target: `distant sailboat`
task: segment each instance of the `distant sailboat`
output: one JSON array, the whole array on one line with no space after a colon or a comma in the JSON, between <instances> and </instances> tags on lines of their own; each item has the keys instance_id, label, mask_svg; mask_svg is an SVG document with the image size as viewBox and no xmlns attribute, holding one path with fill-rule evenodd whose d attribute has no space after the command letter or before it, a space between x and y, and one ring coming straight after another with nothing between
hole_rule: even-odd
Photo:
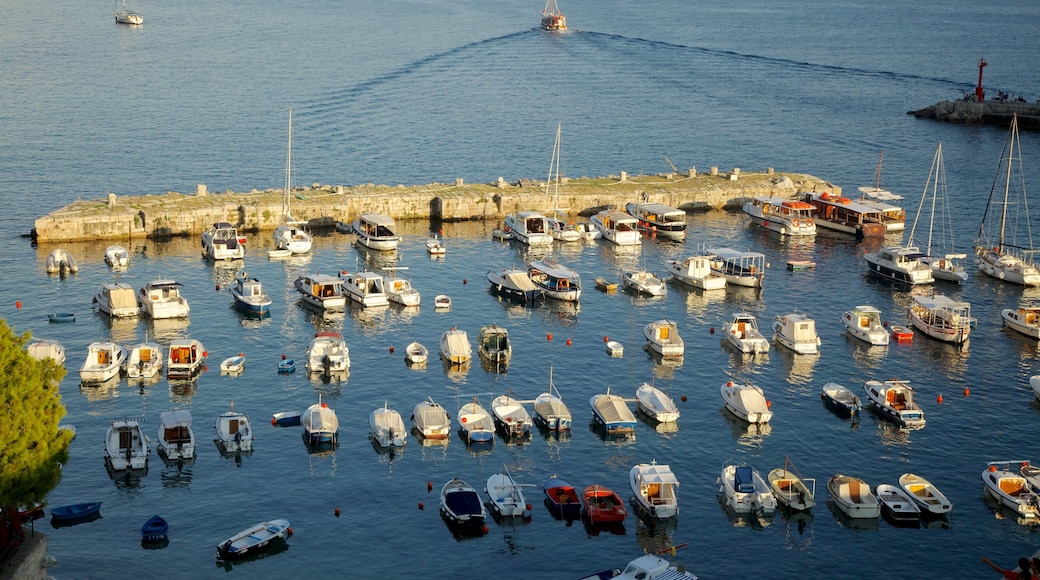
<instances>
[{"instance_id":1,"label":"distant sailboat","mask_svg":"<svg viewBox=\"0 0 1040 580\"><path fill-rule=\"evenodd\" d=\"M139 13L127 10L126 1L123 0L122 5L122 9L114 13L115 19L117 23L133 25L139 25L143 24L143 16Z\"/></svg>"},{"instance_id":2,"label":"distant sailboat","mask_svg":"<svg viewBox=\"0 0 1040 580\"><path fill-rule=\"evenodd\" d=\"M312 243L312 236L292 217L290 209L291 197L291 170L292 148L292 111L290 107L289 115L288 138L285 186L283 192L283 203L282 210L283 223L277 227L274 233L274 239L277 250L288 251L294 254L305 254L311 251Z\"/></svg>"},{"instance_id":3,"label":"distant sailboat","mask_svg":"<svg viewBox=\"0 0 1040 580\"><path fill-rule=\"evenodd\" d=\"M560 241L577 242L581 240L579 230L567 225L565 212L559 205L560 165L560 153L562 124L558 124L545 190L546 199L548 198L551 185L553 189L553 207L547 211L551 234L554 240Z\"/></svg>"}]
</instances>

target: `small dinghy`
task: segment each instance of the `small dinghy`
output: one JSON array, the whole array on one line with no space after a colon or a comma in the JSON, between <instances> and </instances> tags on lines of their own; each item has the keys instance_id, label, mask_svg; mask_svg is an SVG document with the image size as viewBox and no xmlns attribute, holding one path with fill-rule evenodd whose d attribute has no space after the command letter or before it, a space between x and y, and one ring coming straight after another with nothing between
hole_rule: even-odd
<instances>
[{"instance_id":1,"label":"small dinghy","mask_svg":"<svg viewBox=\"0 0 1040 580\"><path fill-rule=\"evenodd\" d=\"M405 353L406 360L409 364L416 365L425 364L428 360L428 348L416 341L406 346Z\"/></svg>"},{"instance_id":2,"label":"small dinghy","mask_svg":"<svg viewBox=\"0 0 1040 580\"><path fill-rule=\"evenodd\" d=\"M837 414L844 417L850 417L858 413L861 408L861 403L859 397L854 394L851 390L837 383L829 382L824 385L820 396L827 407Z\"/></svg>"},{"instance_id":3,"label":"small dinghy","mask_svg":"<svg viewBox=\"0 0 1040 580\"><path fill-rule=\"evenodd\" d=\"M851 518L877 518L880 514L880 503L865 481L857 477L838 474L831 478L828 484L828 489L838 508Z\"/></svg>"},{"instance_id":4,"label":"small dinghy","mask_svg":"<svg viewBox=\"0 0 1040 580\"><path fill-rule=\"evenodd\" d=\"M450 523L462 529L471 530L481 530L484 526L486 514L479 495L474 488L459 478L454 478L446 483L443 487L440 494L441 514Z\"/></svg>"},{"instance_id":5,"label":"small dinghy","mask_svg":"<svg viewBox=\"0 0 1040 580\"><path fill-rule=\"evenodd\" d=\"M245 356L239 353L238 355L226 358L221 362L220 367L221 374L234 375L241 374L244 370Z\"/></svg>"},{"instance_id":6,"label":"small dinghy","mask_svg":"<svg viewBox=\"0 0 1040 580\"><path fill-rule=\"evenodd\" d=\"M906 473L901 476L898 482L903 491L919 506L923 515L941 516L952 510L952 503L933 484L923 477L912 473Z\"/></svg>"},{"instance_id":7,"label":"small dinghy","mask_svg":"<svg viewBox=\"0 0 1040 580\"><path fill-rule=\"evenodd\" d=\"M606 352L612 357L620 358L623 357L624 347L620 342L612 340L606 341Z\"/></svg>"},{"instance_id":8,"label":"small dinghy","mask_svg":"<svg viewBox=\"0 0 1040 580\"><path fill-rule=\"evenodd\" d=\"M494 474L488 478L485 488L485 492L490 500L489 505L499 517L523 517L529 513L530 507L527 502L521 485L516 483L507 469L503 465L503 472Z\"/></svg>"},{"instance_id":9,"label":"small dinghy","mask_svg":"<svg viewBox=\"0 0 1040 580\"><path fill-rule=\"evenodd\" d=\"M606 279L598 276L595 280L595 285L598 290L609 293L613 293L617 291L618 286L618 282L612 282Z\"/></svg>"},{"instance_id":10,"label":"small dinghy","mask_svg":"<svg viewBox=\"0 0 1040 580\"><path fill-rule=\"evenodd\" d=\"M426 242L426 248L428 253L432 256L442 256L446 254L446 249L440 238L435 235L434 238L428 239Z\"/></svg>"},{"instance_id":11,"label":"small dinghy","mask_svg":"<svg viewBox=\"0 0 1040 580\"><path fill-rule=\"evenodd\" d=\"M451 306L451 299L449 296L441 294L436 296L434 300L435 310L450 310Z\"/></svg>"},{"instance_id":12,"label":"small dinghy","mask_svg":"<svg viewBox=\"0 0 1040 580\"><path fill-rule=\"evenodd\" d=\"M61 312L59 313L52 313L48 314L49 322L52 323L70 323L75 322L75 313Z\"/></svg>"},{"instance_id":13,"label":"small dinghy","mask_svg":"<svg viewBox=\"0 0 1040 580\"><path fill-rule=\"evenodd\" d=\"M293 426L299 426L301 423L301 413L298 411L287 411L273 414L271 422L273 426L280 426L284 427Z\"/></svg>"},{"instance_id":14,"label":"small dinghy","mask_svg":"<svg viewBox=\"0 0 1040 580\"><path fill-rule=\"evenodd\" d=\"M921 514L920 508L916 504L901 488L891 484L877 484L874 490L877 497L881 504L882 514L896 525L914 525L919 522Z\"/></svg>"},{"instance_id":15,"label":"small dinghy","mask_svg":"<svg viewBox=\"0 0 1040 580\"><path fill-rule=\"evenodd\" d=\"M245 529L217 545L217 556L222 559L239 558L260 550L275 540L292 534L290 523L287 519L278 519L260 523Z\"/></svg>"},{"instance_id":16,"label":"small dinghy","mask_svg":"<svg viewBox=\"0 0 1040 580\"><path fill-rule=\"evenodd\" d=\"M891 325L890 327L893 339L898 343L907 343L912 342L914 335L912 329L905 326L897 325Z\"/></svg>"},{"instance_id":17,"label":"small dinghy","mask_svg":"<svg viewBox=\"0 0 1040 580\"><path fill-rule=\"evenodd\" d=\"M790 468L786 462L784 467L771 470L767 477L772 493L782 505L793 511L809 511L814 505L815 479L802 479L791 464Z\"/></svg>"},{"instance_id":18,"label":"small dinghy","mask_svg":"<svg viewBox=\"0 0 1040 580\"><path fill-rule=\"evenodd\" d=\"M627 512L624 502L618 494L605 486L591 485L585 488L582 493L583 517L591 524L616 524L624 521L627 516Z\"/></svg>"},{"instance_id":19,"label":"small dinghy","mask_svg":"<svg viewBox=\"0 0 1040 580\"><path fill-rule=\"evenodd\" d=\"M158 515L150 517L141 527L142 542L159 542L168 539L168 534L169 526L165 519Z\"/></svg>"},{"instance_id":20,"label":"small dinghy","mask_svg":"<svg viewBox=\"0 0 1040 580\"><path fill-rule=\"evenodd\" d=\"M578 494L574 487L566 481L554 474L544 482L543 489L550 512L557 518L569 520L579 519L581 513L581 505Z\"/></svg>"},{"instance_id":21,"label":"small dinghy","mask_svg":"<svg viewBox=\"0 0 1040 580\"><path fill-rule=\"evenodd\" d=\"M89 502L87 503L73 504L50 509L52 520L60 522L71 522L89 518L99 513L101 502Z\"/></svg>"},{"instance_id":22,"label":"small dinghy","mask_svg":"<svg viewBox=\"0 0 1040 580\"><path fill-rule=\"evenodd\" d=\"M278 374L289 374L294 373L296 369L295 364L295 360L290 358L284 358L278 362L277 369Z\"/></svg>"}]
</instances>

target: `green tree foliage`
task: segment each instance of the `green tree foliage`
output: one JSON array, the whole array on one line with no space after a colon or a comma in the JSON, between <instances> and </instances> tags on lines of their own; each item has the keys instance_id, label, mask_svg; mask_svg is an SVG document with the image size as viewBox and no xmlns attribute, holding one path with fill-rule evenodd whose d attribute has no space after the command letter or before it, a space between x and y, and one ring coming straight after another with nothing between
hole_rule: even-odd
<instances>
[{"instance_id":1,"label":"green tree foliage","mask_svg":"<svg viewBox=\"0 0 1040 580\"><path fill-rule=\"evenodd\" d=\"M39 362L23 349L32 336L28 334L17 336L4 320L0 318L0 505L4 507L0 519L0 528L12 524L15 530L19 529L19 522L9 520L17 511L17 506L32 504L43 500L59 481L61 470L60 464L67 460L67 450L73 434L59 429L59 422L66 413L58 389L66 370L50 358Z\"/></svg>"}]
</instances>

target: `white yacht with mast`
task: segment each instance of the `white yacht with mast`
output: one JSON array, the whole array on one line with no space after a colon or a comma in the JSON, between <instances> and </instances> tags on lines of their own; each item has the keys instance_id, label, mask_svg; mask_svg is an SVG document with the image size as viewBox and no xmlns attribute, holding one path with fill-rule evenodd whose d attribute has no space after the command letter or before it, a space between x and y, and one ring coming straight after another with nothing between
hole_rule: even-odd
<instances>
[{"instance_id":1,"label":"white yacht with mast","mask_svg":"<svg viewBox=\"0 0 1040 580\"><path fill-rule=\"evenodd\" d=\"M292 111L290 107L289 114L287 156L285 174L285 186L283 190L282 218L284 222L277 227L274 233L274 238L276 249L282 251L287 251L293 254L305 254L311 251L312 243L312 236L292 217L290 209L291 201L292 122Z\"/></svg>"}]
</instances>

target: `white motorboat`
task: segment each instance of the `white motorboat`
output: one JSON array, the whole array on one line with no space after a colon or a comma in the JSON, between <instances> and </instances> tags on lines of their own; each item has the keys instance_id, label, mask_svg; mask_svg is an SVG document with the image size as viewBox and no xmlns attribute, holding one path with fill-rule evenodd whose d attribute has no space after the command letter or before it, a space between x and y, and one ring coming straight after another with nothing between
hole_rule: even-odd
<instances>
[{"instance_id":1,"label":"white motorboat","mask_svg":"<svg viewBox=\"0 0 1040 580\"><path fill-rule=\"evenodd\" d=\"M889 344L890 336L880 319L881 311L869 305L861 305L843 313L842 319L843 324L850 335L874 346L884 346Z\"/></svg>"},{"instance_id":2,"label":"white motorboat","mask_svg":"<svg viewBox=\"0 0 1040 580\"><path fill-rule=\"evenodd\" d=\"M814 320L803 314L797 312L785 315L777 315L773 324L773 340L786 347L798 354L818 354L821 340L817 333Z\"/></svg>"},{"instance_id":3,"label":"white motorboat","mask_svg":"<svg viewBox=\"0 0 1040 580\"><path fill-rule=\"evenodd\" d=\"M678 421L680 414L673 400L665 393L661 390L647 383L643 383L636 390L637 408L651 418L661 423L669 423Z\"/></svg>"},{"instance_id":4,"label":"white motorboat","mask_svg":"<svg viewBox=\"0 0 1040 580\"><path fill-rule=\"evenodd\" d=\"M725 465L717 479L718 491L725 499L725 503L734 513L741 514L755 513L768 516L776 511L777 501L771 490L770 486L753 467L745 464L739 465L730 463Z\"/></svg>"},{"instance_id":5,"label":"white motorboat","mask_svg":"<svg viewBox=\"0 0 1040 580\"><path fill-rule=\"evenodd\" d=\"M248 314L256 316L265 316L270 314L272 299L264 289L262 283L256 278L250 278L243 272L241 276L237 277L233 283L230 291L235 301L235 305L242 311Z\"/></svg>"},{"instance_id":6,"label":"white motorboat","mask_svg":"<svg viewBox=\"0 0 1040 580\"><path fill-rule=\"evenodd\" d=\"M335 411L322 401L319 394L319 402L310 406L300 415L300 423L303 427L305 438L308 444L335 444L338 438L338 418Z\"/></svg>"},{"instance_id":7,"label":"white motorboat","mask_svg":"<svg viewBox=\"0 0 1040 580\"><path fill-rule=\"evenodd\" d=\"M236 260L245 258L245 245L240 242L240 238L236 228L228 222L217 222L208 230L202 233L201 238L202 247L207 257L213 260Z\"/></svg>"},{"instance_id":8,"label":"white motorboat","mask_svg":"<svg viewBox=\"0 0 1040 580\"><path fill-rule=\"evenodd\" d=\"M147 441L141 428L139 421L132 419L124 419L111 421L106 433L105 440L106 457L111 468L115 471L144 469L147 464L148 450Z\"/></svg>"},{"instance_id":9,"label":"white motorboat","mask_svg":"<svg viewBox=\"0 0 1040 580\"><path fill-rule=\"evenodd\" d=\"M1027 479L1021 472L1020 466L1029 462L1022 460L989 462L987 469L980 473L987 492L1002 505L1015 512L1024 522L1034 524L1040 521L1040 496L1036 490L1032 488Z\"/></svg>"},{"instance_id":10,"label":"white motorboat","mask_svg":"<svg viewBox=\"0 0 1040 580\"><path fill-rule=\"evenodd\" d=\"M349 349L339 332L323 331L315 334L310 343L308 349L306 368L309 373L320 373L328 376L348 372L350 367Z\"/></svg>"},{"instance_id":11,"label":"white motorboat","mask_svg":"<svg viewBox=\"0 0 1040 580\"><path fill-rule=\"evenodd\" d=\"M428 356L429 352L427 347L416 341L414 341L405 347L405 356L408 363L414 365L420 365L425 364L428 360Z\"/></svg>"},{"instance_id":12,"label":"white motorboat","mask_svg":"<svg viewBox=\"0 0 1040 580\"><path fill-rule=\"evenodd\" d=\"M161 413L157 436L157 450L169 459L189 459L194 457L196 442L194 434L191 428L192 418L190 411L186 409L167 411Z\"/></svg>"},{"instance_id":13,"label":"white motorboat","mask_svg":"<svg viewBox=\"0 0 1040 580\"><path fill-rule=\"evenodd\" d=\"M507 469L503 465L503 472L490 475L485 486L485 492L490 500L490 506L499 517L524 517L528 511L528 505L521 485L516 483Z\"/></svg>"},{"instance_id":14,"label":"white motorboat","mask_svg":"<svg viewBox=\"0 0 1040 580\"><path fill-rule=\"evenodd\" d=\"M738 417L753 424L759 424L768 423L771 419L773 414L761 388L746 381L743 385L731 381L722 384L720 391L726 407L731 412Z\"/></svg>"},{"instance_id":15,"label":"white motorboat","mask_svg":"<svg viewBox=\"0 0 1040 580\"><path fill-rule=\"evenodd\" d=\"M105 255L105 261L107 265L114 269L126 269L129 265L130 255L127 249L119 245L113 245L106 248Z\"/></svg>"},{"instance_id":16,"label":"white motorboat","mask_svg":"<svg viewBox=\"0 0 1040 580\"><path fill-rule=\"evenodd\" d=\"M341 275L343 282L343 291L345 296L352 301L364 307L374 307L385 306L389 305L389 299L384 289L384 278L377 273L366 271L360 271L352 274L346 273Z\"/></svg>"},{"instance_id":17,"label":"white motorboat","mask_svg":"<svg viewBox=\"0 0 1040 580\"><path fill-rule=\"evenodd\" d=\"M413 410L412 419L415 429L424 439L435 440L447 440L450 434L451 424L447 411L430 397L417 404Z\"/></svg>"},{"instance_id":18,"label":"white motorboat","mask_svg":"<svg viewBox=\"0 0 1040 580\"><path fill-rule=\"evenodd\" d=\"M637 464L630 471L630 487L634 493L637 506L644 512L655 518L664 519L676 516L678 512L677 493L679 482L668 465L660 465L653 461L649 464Z\"/></svg>"},{"instance_id":19,"label":"white motorboat","mask_svg":"<svg viewBox=\"0 0 1040 580\"><path fill-rule=\"evenodd\" d=\"M908 246L904 247L883 247L876 252L864 254L864 258L872 274L898 283L910 285L929 284L934 282L930 265L922 261L926 256L918 247Z\"/></svg>"},{"instance_id":20,"label":"white motorboat","mask_svg":"<svg viewBox=\"0 0 1040 580\"><path fill-rule=\"evenodd\" d=\"M383 283L383 288L389 302L395 303L405 307L419 306L421 301L421 295L419 291L415 289L407 278L400 278L396 276L396 271L406 269L408 267L384 267L383 270L393 273L389 278L384 278Z\"/></svg>"},{"instance_id":21,"label":"white motorboat","mask_svg":"<svg viewBox=\"0 0 1040 580\"><path fill-rule=\"evenodd\" d=\"M69 274L74 274L78 272L78 265L74 258L66 250L58 248L52 251L48 256L46 260L46 270L48 274L58 274L62 276Z\"/></svg>"},{"instance_id":22,"label":"white motorboat","mask_svg":"<svg viewBox=\"0 0 1040 580\"><path fill-rule=\"evenodd\" d=\"M895 523L899 524L918 523L921 517L921 511L919 507L909 495L898 486L891 484L879 484L874 487L874 492L881 505L882 513Z\"/></svg>"},{"instance_id":23,"label":"white motorboat","mask_svg":"<svg viewBox=\"0 0 1040 580\"><path fill-rule=\"evenodd\" d=\"M547 258L542 260L531 262L528 267L528 274L532 282L537 286L541 288L546 296L559 300L577 302L581 296L582 288L580 276L577 272L559 264L553 260Z\"/></svg>"},{"instance_id":24,"label":"white motorboat","mask_svg":"<svg viewBox=\"0 0 1040 580\"><path fill-rule=\"evenodd\" d=\"M230 409L218 416L214 426L217 436L218 443L226 453L245 452L252 452L253 434L251 424L247 416L235 410L233 400Z\"/></svg>"},{"instance_id":25,"label":"white motorboat","mask_svg":"<svg viewBox=\"0 0 1040 580\"><path fill-rule=\"evenodd\" d=\"M1022 306L1016 309L1002 309L1001 314L1004 326L1016 331L1031 338L1040 340L1040 307L1034 306Z\"/></svg>"},{"instance_id":26,"label":"white motorboat","mask_svg":"<svg viewBox=\"0 0 1040 580\"><path fill-rule=\"evenodd\" d=\"M747 287L762 288L765 266L765 255L757 252L743 252L728 248L711 248L704 251L711 256L710 265L712 272L725 278L728 284Z\"/></svg>"},{"instance_id":27,"label":"white motorboat","mask_svg":"<svg viewBox=\"0 0 1040 580\"><path fill-rule=\"evenodd\" d=\"M611 357L615 358L619 358L623 357L624 349L623 344L618 341L614 340L608 340L605 344L606 351Z\"/></svg>"},{"instance_id":28,"label":"white motorboat","mask_svg":"<svg viewBox=\"0 0 1040 580\"><path fill-rule=\"evenodd\" d=\"M291 208L292 188L291 184L292 170L292 108L289 112L285 185L283 189L282 210L282 222L275 230L273 235L276 251L287 252L298 255L310 252L313 244L313 236L300 225L291 215Z\"/></svg>"},{"instance_id":29,"label":"white motorboat","mask_svg":"<svg viewBox=\"0 0 1040 580\"><path fill-rule=\"evenodd\" d=\"M444 256L446 253L446 248L442 240L435 235L434 238L428 239L425 244L427 252L432 256Z\"/></svg>"},{"instance_id":30,"label":"white motorboat","mask_svg":"<svg viewBox=\"0 0 1040 580\"><path fill-rule=\"evenodd\" d=\"M294 286L301 295L303 303L323 311L336 312L341 312L345 311L347 299L345 293L343 280L335 276L319 273L299 277L294 281Z\"/></svg>"},{"instance_id":31,"label":"white motorboat","mask_svg":"<svg viewBox=\"0 0 1040 580\"><path fill-rule=\"evenodd\" d=\"M899 477L898 482L903 491L916 503L924 515L941 516L952 510L952 504L939 489L924 477L911 473L905 473Z\"/></svg>"},{"instance_id":32,"label":"white motorboat","mask_svg":"<svg viewBox=\"0 0 1040 580\"><path fill-rule=\"evenodd\" d=\"M102 383L119 375L121 369L127 358L127 350L114 342L92 342L88 347L88 352L83 363L80 367L79 372L81 380L84 384L93 384Z\"/></svg>"},{"instance_id":33,"label":"white motorboat","mask_svg":"<svg viewBox=\"0 0 1040 580\"><path fill-rule=\"evenodd\" d=\"M66 352L64 347L60 342L50 339L39 338L33 340L27 345L26 350L28 354L37 360L51 359L60 365L64 364L66 357Z\"/></svg>"},{"instance_id":34,"label":"white motorboat","mask_svg":"<svg viewBox=\"0 0 1040 580\"><path fill-rule=\"evenodd\" d=\"M396 232L396 223L391 217L385 215L372 213L362 213L353 223L353 229L357 237L358 243L373 250L388 251L397 249L400 237Z\"/></svg>"},{"instance_id":35,"label":"white motorboat","mask_svg":"<svg viewBox=\"0 0 1040 580\"><path fill-rule=\"evenodd\" d=\"M633 560L622 570L615 570L609 569L578 579L582 580L602 580L612 578L616 580L697 580L698 576L689 571L683 569L660 556L653 554L647 554Z\"/></svg>"},{"instance_id":36,"label":"white motorboat","mask_svg":"<svg viewBox=\"0 0 1040 580\"><path fill-rule=\"evenodd\" d=\"M642 242L640 233L638 229L638 219L628 213L608 208L590 217L590 223L600 232L601 237L618 245L640 245Z\"/></svg>"},{"instance_id":37,"label":"white motorboat","mask_svg":"<svg viewBox=\"0 0 1040 580\"><path fill-rule=\"evenodd\" d=\"M257 524L238 533L217 545L217 554L222 559L241 558L249 554L253 554L264 548L274 541L285 537L286 533L291 533L289 520L283 519L276 519Z\"/></svg>"},{"instance_id":38,"label":"white motorboat","mask_svg":"<svg viewBox=\"0 0 1040 580\"><path fill-rule=\"evenodd\" d=\"M239 375L244 371L245 357L242 353L224 359L220 364L220 371L222 375Z\"/></svg>"},{"instance_id":39,"label":"white motorboat","mask_svg":"<svg viewBox=\"0 0 1040 580\"><path fill-rule=\"evenodd\" d=\"M643 270L637 271L623 271L621 278L622 287L638 294L645 294L651 296L665 296L667 293L667 287L665 281L653 273Z\"/></svg>"},{"instance_id":40,"label":"white motorboat","mask_svg":"<svg viewBox=\"0 0 1040 580\"><path fill-rule=\"evenodd\" d=\"M440 356L448 363L454 365L463 365L470 362L472 353L472 349L465 331L453 327L443 333L440 342Z\"/></svg>"},{"instance_id":41,"label":"white motorboat","mask_svg":"<svg viewBox=\"0 0 1040 580\"><path fill-rule=\"evenodd\" d=\"M799 200L791 200L768 196L757 196L743 205L743 211L750 217L753 224L757 224L764 228L784 235L801 236L816 235L816 225L811 215L815 208L807 202Z\"/></svg>"},{"instance_id":42,"label":"white motorboat","mask_svg":"<svg viewBox=\"0 0 1040 580\"><path fill-rule=\"evenodd\" d=\"M505 220L505 230L512 235L512 239L527 245L542 245L551 244L553 240L547 217L541 213L536 211L521 211L507 214Z\"/></svg>"},{"instance_id":43,"label":"white motorboat","mask_svg":"<svg viewBox=\"0 0 1040 580\"><path fill-rule=\"evenodd\" d=\"M575 230L579 232L579 238L584 241L591 242L601 238L602 234L600 230L594 226L591 222L582 221L575 224L574 225Z\"/></svg>"},{"instance_id":44,"label":"white motorboat","mask_svg":"<svg viewBox=\"0 0 1040 580\"><path fill-rule=\"evenodd\" d=\"M187 299L182 296L180 292L181 284L173 280L165 279L156 279L146 284L138 290L137 299L142 311L152 319L187 318L191 312Z\"/></svg>"},{"instance_id":45,"label":"white motorboat","mask_svg":"<svg viewBox=\"0 0 1040 580\"><path fill-rule=\"evenodd\" d=\"M478 333L478 353L482 358L490 363L497 365L505 365L509 363L511 356L512 349L507 329L494 324L487 326L483 326Z\"/></svg>"},{"instance_id":46,"label":"white motorboat","mask_svg":"<svg viewBox=\"0 0 1040 580\"><path fill-rule=\"evenodd\" d=\"M1031 260L1034 250L1030 232L1025 228L1030 222L1022 172L1021 144L1019 139L1017 115L1014 114L1002 153L975 244L976 260L979 270L987 275L1006 282L1028 286L1040 286L1040 271ZM1009 219L1008 207L1023 208L1023 219ZM1001 183L1004 189L1002 197L996 190Z\"/></svg>"},{"instance_id":47,"label":"white motorboat","mask_svg":"<svg viewBox=\"0 0 1040 580\"><path fill-rule=\"evenodd\" d=\"M1032 389L1035 397L1040 398L1040 375L1034 375L1030 377L1029 382Z\"/></svg>"},{"instance_id":48,"label":"white motorboat","mask_svg":"<svg viewBox=\"0 0 1040 580\"><path fill-rule=\"evenodd\" d=\"M770 347L769 342L759 331L756 318L747 312L734 313L732 319L727 328L726 338L740 353L759 354L768 352Z\"/></svg>"},{"instance_id":49,"label":"white motorboat","mask_svg":"<svg viewBox=\"0 0 1040 580\"><path fill-rule=\"evenodd\" d=\"M549 389L538 395L534 402L535 419L550 431L567 431L571 429L572 415L553 383L552 378L552 367L550 370Z\"/></svg>"},{"instance_id":50,"label":"white motorboat","mask_svg":"<svg viewBox=\"0 0 1040 580\"><path fill-rule=\"evenodd\" d=\"M795 470L787 468L786 463L784 468L776 468L770 471L767 478L771 490L778 502L792 511L809 511L815 504L815 479L803 479Z\"/></svg>"},{"instance_id":51,"label":"white motorboat","mask_svg":"<svg viewBox=\"0 0 1040 580\"><path fill-rule=\"evenodd\" d=\"M681 241L686 239L687 234L686 211L663 204L646 202L642 203L628 202L626 206L626 212L638 219L638 228L646 234L652 236Z\"/></svg>"},{"instance_id":52,"label":"white motorboat","mask_svg":"<svg viewBox=\"0 0 1040 580\"><path fill-rule=\"evenodd\" d=\"M195 339L176 339L171 341L167 356L167 377L175 379L191 378L200 372L208 353L204 348L201 342Z\"/></svg>"},{"instance_id":53,"label":"white motorboat","mask_svg":"<svg viewBox=\"0 0 1040 580\"><path fill-rule=\"evenodd\" d=\"M376 409L371 412L369 420L370 426L370 434L379 446L383 448L396 447L403 447L406 442L407 431L400 413L395 409L389 408L388 403L384 401L384 406Z\"/></svg>"},{"instance_id":54,"label":"white motorboat","mask_svg":"<svg viewBox=\"0 0 1040 580\"><path fill-rule=\"evenodd\" d=\"M96 292L93 301L99 310L113 318L137 318L140 313L140 308L135 291L131 285L120 282L102 284Z\"/></svg>"},{"instance_id":55,"label":"white motorboat","mask_svg":"<svg viewBox=\"0 0 1040 580\"><path fill-rule=\"evenodd\" d=\"M544 290L532 281L527 270L521 269L504 269L498 272L490 271L486 275L490 291L497 295L527 303L532 302L544 296Z\"/></svg>"},{"instance_id":56,"label":"white motorboat","mask_svg":"<svg viewBox=\"0 0 1040 580\"><path fill-rule=\"evenodd\" d=\"M491 407L494 419L497 425L508 438L521 438L530 434L533 422L528 412L520 401L514 398L507 391L507 394L499 396L492 400Z\"/></svg>"},{"instance_id":57,"label":"white motorboat","mask_svg":"<svg viewBox=\"0 0 1040 580\"><path fill-rule=\"evenodd\" d=\"M463 435L467 442L488 442L493 441L495 428L494 421L491 416L480 404L476 397L472 401L461 406L457 416Z\"/></svg>"},{"instance_id":58,"label":"white motorboat","mask_svg":"<svg viewBox=\"0 0 1040 580\"><path fill-rule=\"evenodd\" d=\"M837 507L850 518L878 518L880 514L880 503L868 484L863 480L857 477L840 474L836 474L828 481L828 490Z\"/></svg>"},{"instance_id":59,"label":"white motorboat","mask_svg":"<svg viewBox=\"0 0 1040 580\"><path fill-rule=\"evenodd\" d=\"M912 326L929 336L938 340L958 344L964 344L968 339L970 333L976 322L970 315L970 304L966 302L953 300L943 295L937 293L931 296L914 295L912 304L906 309Z\"/></svg>"},{"instance_id":60,"label":"white motorboat","mask_svg":"<svg viewBox=\"0 0 1040 580\"><path fill-rule=\"evenodd\" d=\"M555 241L571 243L572 242L580 242L582 239L582 234L579 229L567 221L567 216L563 210L555 209L548 212L547 219L549 226L549 233Z\"/></svg>"},{"instance_id":61,"label":"white motorboat","mask_svg":"<svg viewBox=\"0 0 1040 580\"><path fill-rule=\"evenodd\" d=\"M435 296L434 300L435 310L439 310L443 311L450 310L452 302L450 296L442 294Z\"/></svg>"},{"instance_id":62,"label":"white motorboat","mask_svg":"<svg viewBox=\"0 0 1040 580\"><path fill-rule=\"evenodd\" d=\"M137 12L131 11L127 9L125 0L123 0L122 9L114 13L115 21L118 23L130 25L134 25L134 26L143 24L143 15Z\"/></svg>"},{"instance_id":63,"label":"white motorboat","mask_svg":"<svg viewBox=\"0 0 1040 580\"><path fill-rule=\"evenodd\" d=\"M157 342L142 342L131 347L124 366L128 379L147 379L161 375L163 364L163 355L162 348Z\"/></svg>"},{"instance_id":64,"label":"white motorboat","mask_svg":"<svg viewBox=\"0 0 1040 580\"><path fill-rule=\"evenodd\" d=\"M899 380L887 380L883 382L872 380L865 382L864 389L868 398L874 406L882 415L906 428L920 428L925 426L925 419L923 410L913 401L913 390L907 381Z\"/></svg>"},{"instance_id":65,"label":"white motorboat","mask_svg":"<svg viewBox=\"0 0 1040 580\"><path fill-rule=\"evenodd\" d=\"M711 290L726 289L726 278L711 271L711 256L690 256L681 261L673 260L666 265L673 278L685 284L704 290Z\"/></svg>"},{"instance_id":66,"label":"white motorboat","mask_svg":"<svg viewBox=\"0 0 1040 580\"><path fill-rule=\"evenodd\" d=\"M467 530L480 530L484 525L486 514L479 495L474 488L459 478L454 478L446 483L441 490L440 499L440 511L443 517L452 524Z\"/></svg>"},{"instance_id":67,"label":"white motorboat","mask_svg":"<svg viewBox=\"0 0 1040 580\"><path fill-rule=\"evenodd\" d=\"M611 435L635 433L636 419L623 397L610 393L609 386L606 393L593 395L590 400L595 420L604 430L606 434Z\"/></svg>"}]
</instances>

